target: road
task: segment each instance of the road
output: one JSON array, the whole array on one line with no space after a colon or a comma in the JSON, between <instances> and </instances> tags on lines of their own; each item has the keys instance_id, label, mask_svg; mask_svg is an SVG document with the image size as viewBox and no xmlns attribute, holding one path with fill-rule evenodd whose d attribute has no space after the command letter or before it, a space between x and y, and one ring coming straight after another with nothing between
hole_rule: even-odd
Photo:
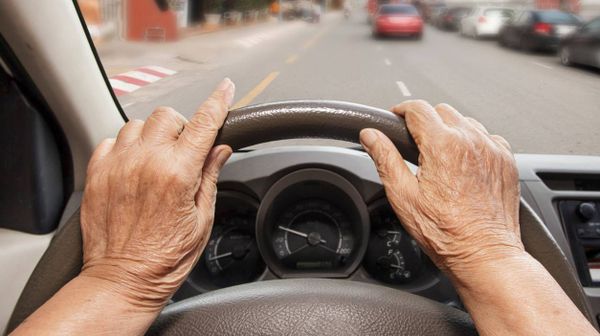
<instances>
[{"instance_id":1,"label":"road","mask_svg":"<svg viewBox=\"0 0 600 336\"><path fill-rule=\"evenodd\" d=\"M119 98L129 117L144 118L158 105L172 106L186 116L190 116L219 80L228 75L237 85L236 105L292 99L328 99L343 100L386 108L408 99L425 99L433 104L447 102L466 115L478 119L492 132L504 136L512 145L515 152L527 153L582 154L600 155L600 72L588 69L561 66L554 55L530 54L501 48L493 41L479 41L461 37L455 33L439 31L427 25L423 40L395 39L373 39L363 13L357 13L347 21L337 14L331 14L318 25L299 22L279 24L273 23L191 37L185 48L186 58L180 55L159 61L177 69L179 73Z\"/></svg>"}]
</instances>

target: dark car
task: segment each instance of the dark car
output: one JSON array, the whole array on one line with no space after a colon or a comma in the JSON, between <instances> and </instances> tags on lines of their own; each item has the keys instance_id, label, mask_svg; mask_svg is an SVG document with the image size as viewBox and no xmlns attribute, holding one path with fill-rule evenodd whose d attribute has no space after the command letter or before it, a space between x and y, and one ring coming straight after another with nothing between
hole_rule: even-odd
<instances>
[{"instance_id":1,"label":"dark car","mask_svg":"<svg viewBox=\"0 0 600 336\"><path fill-rule=\"evenodd\" d=\"M509 22L502 29L499 36L499 42L501 45L530 51L541 50L556 50L561 39L576 31L581 24L580 19L573 14L557 10L525 10L517 15Z\"/></svg>"},{"instance_id":2,"label":"dark car","mask_svg":"<svg viewBox=\"0 0 600 336\"><path fill-rule=\"evenodd\" d=\"M433 23L434 18L447 8L446 4L442 3L426 3L423 8L423 13L422 13L424 21L428 22Z\"/></svg>"},{"instance_id":3,"label":"dark car","mask_svg":"<svg viewBox=\"0 0 600 336\"><path fill-rule=\"evenodd\" d=\"M450 30L454 31L458 30L461 20L469 14L472 8L466 7L449 7L441 13L436 21L438 28L445 30Z\"/></svg>"},{"instance_id":4,"label":"dark car","mask_svg":"<svg viewBox=\"0 0 600 336\"><path fill-rule=\"evenodd\" d=\"M597 17L583 26L573 34L570 35L561 41L559 49L560 60L563 65L580 64L587 65L600 68L600 17Z\"/></svg>"}]
</instances>

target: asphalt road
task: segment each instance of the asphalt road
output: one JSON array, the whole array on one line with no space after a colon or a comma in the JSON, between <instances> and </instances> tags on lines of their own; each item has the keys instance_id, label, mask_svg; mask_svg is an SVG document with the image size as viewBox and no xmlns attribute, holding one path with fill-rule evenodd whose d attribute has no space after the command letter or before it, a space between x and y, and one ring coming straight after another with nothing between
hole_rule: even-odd
<instances>
[{"instance_id":1,"label":"asphalt road","mask_svg":"<svg viewBox=\"0 0 600 336\"><path fill-rule=\"evenodd\" d=\"M423 40L397 39L373 39L363 13L356 13L349 21L336 14L330 15L319 24L298 22L281 24L273 23L191 37L174 48L168 58L153 60L177 69L179 73L119 98L129 117L144 118L158 105L169 105L189 117L221 78L228 76L237 84L236 105L293 99L330 99L351 101L386 108L408 99L425 99L433 104L444 102L451 104L465 115L478 119L492 132L504 136L512 145L515 152L529 153L580 154L600 155L600 71L560 66L555 55L531 54L500 48L495 41L479 41L461 37L457 33L441 32L427 25Z\"/></svg>"}]
</instances>

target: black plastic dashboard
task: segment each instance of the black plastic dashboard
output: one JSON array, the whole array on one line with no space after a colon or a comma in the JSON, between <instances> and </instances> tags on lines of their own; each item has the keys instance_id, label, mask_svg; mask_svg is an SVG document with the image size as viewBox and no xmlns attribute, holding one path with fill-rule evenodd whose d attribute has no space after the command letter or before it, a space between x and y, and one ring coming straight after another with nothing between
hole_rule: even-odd
<instances>
[{"instance_id":1,"label":"black plastic dashboard","mask_svg":"<svg viewBox=\"0 0 600 336\"><path fill-rule=\"evenodd\" d=\"M391 209L373 163L366 153L350 148L327 146L282 146L235 153L223 169L220 177L215 224L211 238L203 255L185 283L172 299L177 301L216 289L248 282L285 278L326 277L373 283L409 292L442 302L461 305L448 279L438 270L402 228ZM589 252L590 240L579 246L570 233L584 225L595 228L600 226L600 157L585 156L537 155L516 154L522 197L540 217L572 265L578 272L594 314L600 314L600 282L589 281L590 277L600 276L600 228L592 256ZM580 214L565 214L561 207L567 200L577 208L583 203L597 203L598 213L585 222ZM566 220L566 216L579 216L578 226Z\"/></svg>"},{"instance_id":2,"label":"black plastic dashboard","mask_svg":"<svg viewBox=\"0 0 600 336\"><path fill-rule=\"evenodd\" d=\"M249 282L283 278L336 278L373 283L415 293L443 302L458 303L456 294L449 283L403 228L390 207L372 161L364 152L348 148L315 146L284 146L234 154L223 169L220 177L213 231L203 255L183 286L173 298L179 300L213 290Z\"/></svg>"}]
</instances>

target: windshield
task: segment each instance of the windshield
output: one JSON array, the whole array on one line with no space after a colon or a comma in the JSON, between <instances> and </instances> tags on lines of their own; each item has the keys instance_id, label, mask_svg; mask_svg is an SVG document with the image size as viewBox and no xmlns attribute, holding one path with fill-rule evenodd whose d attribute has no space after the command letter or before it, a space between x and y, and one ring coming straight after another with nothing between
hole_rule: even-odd
<instances>
[{"instance_id":1,"label":"windshield","mask_svg":"<svg viewBox=\"0 0 600 336\"><path fill-rule=\"evenodd\" d=\"M489 17L499 17L508 18L512 16L513 15L513 11L509 9L494 8L492 9L488 9L484 10L484 16Z\"/></svg>"},{"instance_id":2,"label":"windshield","mask_svg":"<svg viewBox=\"0 0 600 336\"><path fill-rule=\"evenodd\" d=\"M600 79L598 51L585 43L568 47L563 55L560 49L577 30L569 27L553 28L546 39L538 35L520 35L520 31L508 29L503 20L483 20L477 15L463 20L437 15L444 2L415 1L411 7L392 0L157 0L77 0L78 4L111 87L127 117L144 119L158 106L170 106L189 118L222 78L229 77L236 83L235 108L253 104L285 100L320 99L348 101L387 109L407 99L423 99L433 104L448 103L465 115L479 120L490 132L505 137L516 153L600 154ZM382 23L374 18L379 10L417 13L423 20L391 20ZM542 14L550 22L575 22L572 15L555 11ZM484 16L507 15L512 11L519 12L523 7L489 8ZM574 6L571 10L586 18L585 9ZM310 143L331 144L330 139ZM450 11L463 12L469 9L454 9Z\"/></svg>"},{"instance_id":3,"label":"windshield","mask_svg":"<svg viewBox=\"0 0 600 336\"><path fill-rule=\"evenodd\" d=\"M560 24L578 24L579 20L574 16L570 14L562 12L556 11L543 11L538 13L539 19L540 21L549 23Z\"/></svg>"},{"instance_id":4,"label":"windshield","mask_svg":"<svg viewBox=\"0 0 600 336\"><path fill-rule=\"evenodd\" d=\"M383 5L385 6L381 6L379 13L382 14L403 14L414 15L418 14L418 13L415 7L411 6L399 5Z\"/></svg>"}]
</instances>

